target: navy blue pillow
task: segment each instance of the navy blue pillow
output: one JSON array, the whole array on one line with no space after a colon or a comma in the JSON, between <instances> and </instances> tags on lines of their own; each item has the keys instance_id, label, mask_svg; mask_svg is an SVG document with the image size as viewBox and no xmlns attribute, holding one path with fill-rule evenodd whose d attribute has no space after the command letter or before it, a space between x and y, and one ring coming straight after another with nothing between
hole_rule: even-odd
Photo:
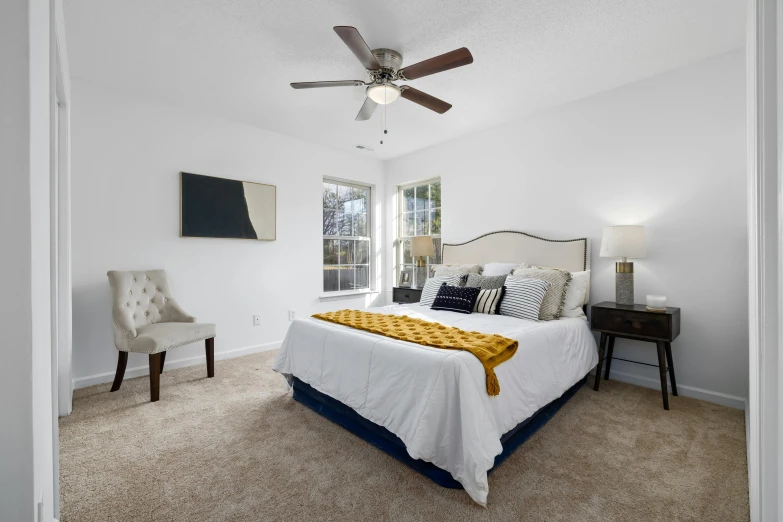
<instances>
[{"instance_id":1,"label":"navy blue pillow","mask_svg":"<svg viewBox=\"0 0 783 522\"><path fill-rule=\"evenodd\" d=\"M481 289L474 287L463 287L444 285L439 288L436 298L430 308L434 310L442 310L451 311L468 314L472 313L477 299Z\"/></svg>"}]
</instances>

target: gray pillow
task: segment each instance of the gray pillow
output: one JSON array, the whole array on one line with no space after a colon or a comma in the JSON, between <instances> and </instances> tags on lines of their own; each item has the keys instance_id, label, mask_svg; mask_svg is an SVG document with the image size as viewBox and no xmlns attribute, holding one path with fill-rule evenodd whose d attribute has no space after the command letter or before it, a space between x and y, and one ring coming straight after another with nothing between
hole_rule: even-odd
<instances>
[{"instance_id":1,"label":"gray pillow","mask_svg":"<svg viewBox=\"0 0 783 522\"><path fill-rule=\"evenodd\" d=\"M475 274L468 274L467 278L466 287L477 287L483 289L493 289L502 288L506 280L507 275L491 276L486 276Z\"/></svg>"},{"instance_id":2,"label":"gray pillow","mask_svg":"<svg viewBox=\"0 0 783 522\"><path fill-rule=\"evenodd\" d=\"M572 277L570 272L561 269L537 267L530 267L518 269L513 272L513 276L521 278L530 278L549 282L550 286L546 289L546 294L539 311L539 320L547 321L557 319L562 315L567 290Z\"/></svg>"}]
</instances>

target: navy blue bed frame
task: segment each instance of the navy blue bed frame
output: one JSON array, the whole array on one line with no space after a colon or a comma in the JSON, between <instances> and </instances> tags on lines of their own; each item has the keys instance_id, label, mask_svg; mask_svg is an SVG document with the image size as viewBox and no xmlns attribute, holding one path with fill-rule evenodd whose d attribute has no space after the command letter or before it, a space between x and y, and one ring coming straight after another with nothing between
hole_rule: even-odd
<instances>
[{"instance_id":1,"label":"navy blue bed frame","mask_svg":"<svg viewBox=\"0 0 783 522\"><path fill-rule=\"evenodd\" d=\"M450 473L430 463L410 457L402 440L387 429L370 421L359 415L356 411L337 400L318 391L294 376L293 383L293 395L294 399L373 445L432 480L443 487L461 489L462 485L453 478ZM536 431L552 418L555 414L578 390L586 380L586 375L560 397L543 407L530 417L503 435L500 440L504 451L496 457L490 472L496 468Z\"/></svg>"}]
</instances>

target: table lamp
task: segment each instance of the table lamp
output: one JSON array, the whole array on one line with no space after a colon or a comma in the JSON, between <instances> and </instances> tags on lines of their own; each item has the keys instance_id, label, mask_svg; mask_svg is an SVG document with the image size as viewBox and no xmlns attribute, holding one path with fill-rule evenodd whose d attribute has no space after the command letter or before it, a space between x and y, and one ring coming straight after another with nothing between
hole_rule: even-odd
<instances>
[{"instance_id":1,"label":"table lamp","mask_svg":"<svg viewBox=\"0 0 783 522\"><path fill-rule=\"evenodd\" d=\"M426 266L425 257L434 256L434 244L431 236L416 236L412 238L411 249L411 254L417 267L422 267Z\"/></svg>"},{"instance_id":2,"label":"table lamp","mask_svg":"<svg viewBox=\"0 0 783 522\"><path fill-rule=\"evenodd\" d=\"M646 240L643 226L627 226L614 226L604 227L600 251L600 257L608 257L621 258L621 261L616 262L616 303L623 305L634 305L634 299L633 262L629 262L627 258L642 258L646 256Z\"/></svg>"}]
</instances>

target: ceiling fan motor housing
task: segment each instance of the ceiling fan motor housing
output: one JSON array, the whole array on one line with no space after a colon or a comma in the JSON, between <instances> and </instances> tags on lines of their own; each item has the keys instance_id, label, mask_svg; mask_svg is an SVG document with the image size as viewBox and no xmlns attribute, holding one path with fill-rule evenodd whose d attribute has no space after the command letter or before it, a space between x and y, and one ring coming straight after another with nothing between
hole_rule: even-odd
<instances>
[{"instance_id":1,"label":"ceiling fan motor housing","mask_svg":"<svg viewBox=\"0 0 783 522\"><path fill-rule=\"evenodd\" d=\"M402 54L392 49L380 48L371 51L383 69L390 69L395 73L402 65Z\"/></svg>"}]
</instances>

